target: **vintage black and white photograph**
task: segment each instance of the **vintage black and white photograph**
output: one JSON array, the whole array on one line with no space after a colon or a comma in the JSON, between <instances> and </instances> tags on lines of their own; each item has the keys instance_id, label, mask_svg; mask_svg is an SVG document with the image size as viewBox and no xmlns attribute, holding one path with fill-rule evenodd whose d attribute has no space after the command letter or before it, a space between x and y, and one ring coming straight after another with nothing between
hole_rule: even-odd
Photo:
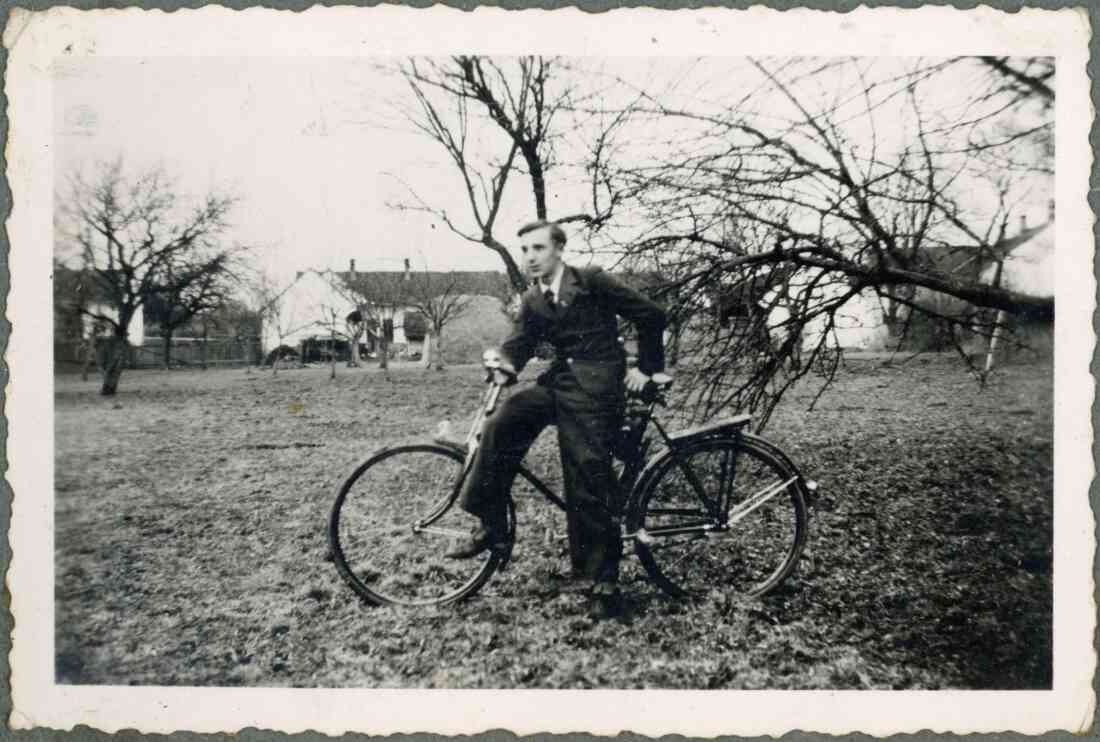
<instances>
[{"instance_id":1,"label":"vintage black and white photograph","mask_svg":"<svg viewBox=\"0 0 1100 742\"><path fill-rule=\"evenodd\" d=\"M478 53L314 55L102 55L76 40L59 45L50 68L50 245L50 298L39 297L52 419L52 586L52 681L55 685L409 689L1051 691L1054 686L1056 324L1072 313L1087 328L1092 305L1055 302L1058 274L1072 261L1090 279L1091 238L1063 245L1058 191L1063 63L1056 54L736 54Z\"/></svg>"}]
</instances>

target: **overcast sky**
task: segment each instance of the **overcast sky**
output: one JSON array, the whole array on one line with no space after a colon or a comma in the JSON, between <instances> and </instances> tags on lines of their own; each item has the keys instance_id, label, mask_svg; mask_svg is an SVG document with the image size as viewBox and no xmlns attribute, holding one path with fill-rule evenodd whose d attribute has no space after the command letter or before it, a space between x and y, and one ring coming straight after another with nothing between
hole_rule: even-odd
<instances>
[{"instance_id":1,"label":"overcast sky","mask_svg":"<svg viewBox=\"0 0 1100 742\"><path fill-rule=\"evenodd\" d=\"M159 164L179 179L183 191L197 195L215 187L229 188L244 199L234 215L235 235L241 242L265 247L261 262L282 276L306 268L342 268L354 257L361 268L398 268L405 257L437 269L502 269L500 259L488 249L456 238L428 214L395 210L388 203L409 201L404 180L426 199L469 224L461 182L439 145L395 120L389 102L407 92L402 80L380 72L370 59L323 58L155 59L86 58L57 65L55 72L55 170L59 180L67 173L122 154L128 167L141 168ZM527 185L518 181L497 225L504 239L532 216ZM584 192L571 193L559 183L553 206L576 211L583 207ZM653 63L641 61L631 65L643 70Z\"/></svg>"},{"instance_id":2,"label":"overcast sky","mask_svg":"<svg viewBox=\"0 0 1100 742\"><path fill-rule=\"evenodd\" d=\"M428 141L399 131L378 131L363 123L369 118L370 96L385 96L392 81L374 72L365 61L254 59L164 60L95 59L58 70L55 92L56 170L59 175L122 154L128 167L141 168L159 164L179 178L182 191L198 195L212 188L227 188L243 198L234 215L235 235L241 242L265 247L263 262L282 274L309 267L343 267L350 257L379 268L398 264L407 252L426 251L438 268L497 268L500 261L491 254L433 230L424 215L406 215L388 208L384 201L396 191L386 172L401 173L435 155ZM422 181L429 193L446 190L431 177Z\"/></svg>"},{"instance_id":3,"label":"overcast sky","mask_svg":"<svg viewBox=\"0 0 1100 742\"><path fill-rule=\"evenodd\" d=\"M381 72L372 59L316 58L82 58L60 63L55 67L54 110L56 176L122 155L128 167L140 169L159 164L179 179L182 192L199 195L213 188L229 189L243 198L234 215L234 237L240 242L262 247L261 264L280 278L306 268L344 268L352 257L362 269L397 269L406 257L435 269L501 269L499 257L481 246L462 241L426 213L397 211L387 204L408 198L399 178L412 185L427 200L469 225L461 183L439 145L395 121L390 103L408 93L401 79ZM725 105L752 92L753 83L743 61L733 57L702 60L654 59L574 60L576 64L599 72L584 79L601 90L612 78L625 82L613 96L636 84L657 92L668 106L687 99L701 106L706 99ZM498 236L507 240L521 223L531 218L528 183L517 179L498 223ZM586 209L587 190L552 179L551 214L570 213ZM581 159L566 141L558 155L567 162ZM748 104L767 115L770 101L757 98Z\"/></svg>"}]
</instances>

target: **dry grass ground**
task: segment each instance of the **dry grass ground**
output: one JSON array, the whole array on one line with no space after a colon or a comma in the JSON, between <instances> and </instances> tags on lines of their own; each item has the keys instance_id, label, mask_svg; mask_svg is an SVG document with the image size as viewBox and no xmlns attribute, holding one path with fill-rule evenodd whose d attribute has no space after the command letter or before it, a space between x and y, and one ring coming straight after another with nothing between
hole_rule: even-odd
<instances>
[{"instance_id":1,"label":"dry grass ground","mask_svg":"<svg viewBox=\"0 0 1100 742\"><path fill-rule=\"evenodd\" d=\"M425 437L439 418L467 419L481 392L478 369L460 366L441 372L397 368L389 381L374 369L345 370L332 382L325 367L271 374L233 371L126 373L117 399L99 398L94 381L60 376L56 390L57 679L70 683L323 686L789 688L1048 688L1051 679L1052 379L1049 363L1006 368L983 393L952 360L933 358L890 367L877 362L853 362L812 413L806 411L813 388L801 388L779 411L767 431L825 492L810 533L812 556L777 594L747 603L716 598L696 605L677 605L656 594L628 559L629 623L591 624L578 594L560 589L565 544L544 539L545 525L561 519L540 501L521 496L516 561L473 601L440 610L376 609L357 601L326 560L325 523L336 488L353 466L380 445ZM531 454L536 470L557 472L552 433Z\"/></svg>"}]
</instances>

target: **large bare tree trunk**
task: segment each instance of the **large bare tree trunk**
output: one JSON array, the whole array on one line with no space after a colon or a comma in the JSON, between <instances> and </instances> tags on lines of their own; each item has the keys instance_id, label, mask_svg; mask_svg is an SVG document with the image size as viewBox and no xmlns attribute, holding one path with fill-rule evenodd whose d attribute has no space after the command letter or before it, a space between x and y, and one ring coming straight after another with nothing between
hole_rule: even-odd
<instances>
[{"instance_id":1,"label":"large bare tree trunk","mask_svg":"<svg viewBox=\"0 0 1100 742\"><path fill-rule=\"evenodd\" d=\"M330 379L335 379L336 376L335 328L334 325L330 327L330 346L329 350L330 360Z\"/></svg>"},{"instance_id":2,"label":"large bare tree trunk","mask_svg":"<svg viewBox=\"0 0 1100 742\"><path fill-rule=\"evenodd\" d=\"M349 366L358 368L361 363L361 359L359 351L359 334L356 334L350 338L349 355Z\"/></svg>"},{"instance_id":3,"label":"large bare tree trunk","mask_svg":"<svg viewBox=\"0 0 1100 742\"><path fill-rule=\"evenodd\" d=\"M483 244L496 252L504 264L510 282L517 293L522 293L527 287L528 283L526 277L505 245L494 238L487 236L483 240Z\"/></svg>"},{"instance_id":4,"label":"large bare tree trunk","mask_svg":"<svg viewBox=\"0 0 1100 742\"><path fill-rule=\"evenodd\" d=\"M379 368L384 370L388 370L389 350L389 341L383 328L380 338L379 345L379 357L380 355Z\"/></svg>"},{"instance_id":5,"label":"large bare tree trunk","mask_svg":"<svg viewBox=\"0 0 1100 742\"><path fill-rule=\"evenodd\" d=\"M432 360L434 367L438 370L443 370L445 365L444 356L443 327L437 327L432 334L433 342L433 356Z\"/></svg>"},{"instance_id":6,"label":"large bare tree trunk","mask_svg":"<svg viewBox=\"0 0 1100 742\"><path fill-rule=\"evenodd\" d=\"M423 339L420 365L426 369L430 368L433 360L432 335L431 333L427 333Z\"/></svg>"},{"instance_id":7,"label":"large bare tree trunk","mask_svg":"<svg viewBox=\"0 0 1100 742\"><path fill-rule=\"evenodd\" d=\"M89 369L96 359L96 347L95 336L93 335L83 342L83 353L81 375L83 381L87 381Z\"/></svg>"},{"instance_id":8,"label":"large bare tree trunk","mask_svg":"<svg viewBox=\"0 0 1100 742\"><path fill-rule=\"evenodd\" d=\"M124 365L128 346L128 342L125 336L121 337L116 336L111 338L107 351L107 357L101 389L101 396L112 396L116 394Z\"/></svg>"}]
</instances>

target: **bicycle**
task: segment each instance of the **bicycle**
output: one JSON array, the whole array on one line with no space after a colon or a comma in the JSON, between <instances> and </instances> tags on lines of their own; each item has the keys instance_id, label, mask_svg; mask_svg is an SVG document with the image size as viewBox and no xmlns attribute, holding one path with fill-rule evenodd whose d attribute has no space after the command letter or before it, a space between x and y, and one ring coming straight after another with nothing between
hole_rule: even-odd
<instances>
[{"instance_id":1,"label":"bicycle","mask_svg":"<svg viewBox=\"0 0 1100 742\"><path fill-rule=\"evenodd\" d=\"M669 434L655 415L656 407L666 406L671 380L660 385L651 381L641 395L629 395L623 426L614 456L621 461L620 491L624 493L623 544L631 543L649 577L668 595L680 599L701 596L711 589L738 586L746 596L760 596L774 589L792 572L806 543L808 527L807 503L817 489L778 447L746 430L752 415L742 414ZM462 562L444 558L449 540L467 533L471 520L456 503L477 451L481 428L497 406L502 390L490 371L486 393L464 442L439 440L381 449L357 468L340 488L330 515L328 533L332 556L341 576L359 596L376 605L445 605L472 596L509 562L516 537L514 500L509 497L507 546ZM565 511L566 501L523 464L518 474L555 506ZM650 458L654 437L647 434L652 427L663 447ZM740 498L734 484L737 478L746 485Z\"/></svg>"}]
</instances>

